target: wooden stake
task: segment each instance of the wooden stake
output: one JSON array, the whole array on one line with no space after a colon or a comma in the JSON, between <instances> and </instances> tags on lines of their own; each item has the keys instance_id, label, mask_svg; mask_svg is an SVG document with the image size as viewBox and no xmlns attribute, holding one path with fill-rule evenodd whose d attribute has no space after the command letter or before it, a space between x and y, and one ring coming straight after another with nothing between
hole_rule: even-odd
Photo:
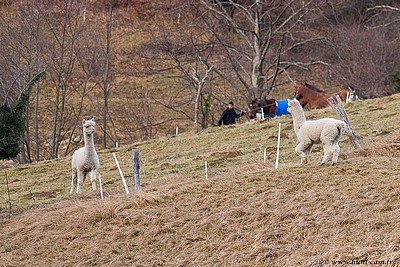
<instances>
[{"instance_id":1,"label":"wooden stake","mask_svg":"<svg viewBox=\"0 0 400 267\"><path fill-rule=\"evenodd\" d=\"M205 179L208 180L208 165L206 160L205 162L205 176L206 174Z\"/></svg>"},{"instance_id":2,"label":"wooden stake","mask_svg":"<svg viewBox=\"0 0 400 267\"><path fill-rule=\"evenodd\" d=\"M278 169L279 156L280 140L281 124L282 123L279 123L278 132L278 140L277 147L276 162L275 169Z\"/></svg>"},{"instance_id":3,"label":"wooden stake","mask_svg":"<svg viewBox=\"0 0 400 267\"><path fill-rule=\"evenodd\" d=\"M340 95L336 95L336 102L333 97L328 98L327 100L329 104L335 112L339 118L345 122L347 126L347 131L346 131L353 145L356 149L360 149L362 147L361 146L354 132L347 114L344 107L343 103L339 96Z\"/></svg>"},{"instance_id":4,"label":"wooden stake","mask_svg":"<svg viewBox=\"0 0 400 267\"><path fill-rule=\"evenodd\" d=\"M127 186L125 178L121 169L119 163L115 154L115 152L112 153L116 163L118 169L120 174L120 176L122 180L126 193L127 194L129 194L128 186Z\"/></svg>"},{"instance_id":5,"label":"wooden stake","mask_svg":"<svg viewBox=\"0 0 400 267\"><path fill-rule=\"evenodd\" d=\"M264 148L264 163L266 163L266 148Z\"/></svg>"},{"instance_id":6,"label":"wooden stake","mask_svg":"<svg viewBox=\"0 0 400 267\"><path fill-rule=\"evenodd\" d=\"M133 187L135 191L140 190L140 161L141 163L140 158L139 150L137 149L132 149L132 157L133 165L132 163L133 181Z\"/></svg>"},{"instance_id":7,"label":"wooden stake","mask_svg":"<svg viewBox=\"0 0 400 267\"><path fill-rule=\"evenodd\" d=\"M99 178L99 182L100 192L101 199L104 199L103 193L102 182L101 175L102 174L98 173Z\"/></svg>"}]
</instances>

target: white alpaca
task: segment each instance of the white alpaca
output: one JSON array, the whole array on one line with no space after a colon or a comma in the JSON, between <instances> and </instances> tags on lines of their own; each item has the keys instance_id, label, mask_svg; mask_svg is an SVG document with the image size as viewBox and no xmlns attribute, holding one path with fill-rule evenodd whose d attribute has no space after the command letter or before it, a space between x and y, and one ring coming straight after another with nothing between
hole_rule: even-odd
<instances>
[{"instance_id":1,"label":"white alpaca","mask_svg":"<svg viewBox=\"0 0 400 267\"><path fill-rule=\"evenodd\" d=\"M332 159L332 165L336 164L337 162L340 150L339 142L342 135L347 129L346 123L340 120L329 118L324 118L313 121L306 121L306 118L303 109L298 100L294 99L295 100L289 100L288 109L292 116L294 129L299 143L294 150L301 157L301 164L306 164L314 144L322 143L324 152L324 154L321 165L327 163L329 159Z\"/></svg>"},{"instance_id":2,"label":"white alpaca","mask_svg":"<svg viewBox=\"0 0 400 267\"><path fill-rule=\"evenodd\" d=\"M99 159L96 151L94 145L93 135L95 130L95 122L93 117L91 120L87 120L83 119L82 123L83 129L84 143L84 147L80 148L73 153L72 158L72 178L70 194L73 194L76 187L76 193L82 193L82 187L87 175L89 175L93 190L97 189L96 188L96 180L100 164L99 163Z\"/></svg>"}]
</instances>

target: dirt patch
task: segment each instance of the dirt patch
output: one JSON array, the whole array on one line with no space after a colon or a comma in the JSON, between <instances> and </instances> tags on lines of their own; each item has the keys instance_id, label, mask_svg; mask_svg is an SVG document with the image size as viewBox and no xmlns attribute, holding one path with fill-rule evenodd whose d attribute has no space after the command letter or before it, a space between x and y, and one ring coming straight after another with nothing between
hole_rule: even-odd
<instances>
[{"instance_id":1,"label":"dirt patch","mask_svg":"<svg viewBox=\"0 0 400 267\"><path fill-rule=\"evenodd\" d=\"M231 151L227 152L216 152L211 154L211 157L218 157L222 159L227 159L237 157L241 155L243 155L243 153L239 151Z\"/></svg>"},{"instance_id":2,"label":"dirt patch","mask_svg":"<svg viewBox=\"0 0 400 267\"><path fill-rule=\"evenodd\" d=\"M47 199L57 198L56 197L57 192L52 191L49 191L45 192L39 192L34 195L38 198Z\"/></svg>"},{"instance_id":3,"label":"dirt patch","mask_svg":"<svg viewBox=\"0 0 400 267\"><path fill-rule=\"evenodd\" d=\"M270 140L278 140L278 136L274 135L271 135L267 138ZM280 139L287 139L288 137L289 136L285 133L281 133L280 137L282 138Z\"/></svg>"},{"instance_id":4,"label":"dirt patch","mask_svg":"<svg viewBox=\"0 0 400 267\"><path fill-rule=\"evenodd\" d=\"M215 159L209 162L209 166L212 167L223 164L225 162L230 159L232 159L237 157L243 155L243 153L239 151L231 151L227 152L216 152L211 154L210 156Z\"/></svg>"}]
</instances>

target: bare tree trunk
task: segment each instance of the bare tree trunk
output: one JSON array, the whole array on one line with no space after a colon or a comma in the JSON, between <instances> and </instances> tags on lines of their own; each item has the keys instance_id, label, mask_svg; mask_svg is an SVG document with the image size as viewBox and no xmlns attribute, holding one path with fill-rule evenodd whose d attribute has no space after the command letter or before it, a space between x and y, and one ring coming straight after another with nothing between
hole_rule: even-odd
<instances>
[{"instance_id":1,"label":"bare tree trunk","mask_svg":"<svg viewBox=\"0 0 400 267\"><path fill-rule=\"evenodd\" d=\"M21 157L21 159L20 163L23 164L29 163L31 162L30 155L30 145L29 147L30 142L29 119L26 119L25 122L25 129L24 136L22 139ZM27 108L27 109L25 113L25 118L28 118L29 112L29 103L28 101Z\"/></svg>"},{"instance_id":2,"label":"bare tree trunk","mask_svg":"<svg viewBox=\"0 0 400 267\"><path fill-rule=\"evenodd\" d=\"M103 148L106 149L107 147L107 126L108 106L110 82L110 68L111 46L111 37L112 29L113 15L113 11L115 0L108 0L108 10L106 26L106 38L105 59L105 63L103 77L103 95L104 99L103 116Z\"/></svg>"},{"instance_id":3,"label":"bare tree trunk","mask_svg":"<svg viewBox=\"0 0 400 267\"><path fill-rule=\"evenodd\" d=\"M40 83L36 84L35 96L34 113L34 127L35 135L34 133L35 143L35 156L34 154L35 160L37 163L40 159L39 146L39 123L38 119L39 115L39 94L40 88L39 84Z\"/></svg>"},{"instance_id":4,"label":"bare tree trunk","mask_svg":"<svg viewBox=\"0 0 400 267\"><path fill-rule=\"evenodd\" d=\"M193 78L197 83L197 92L195 100L194 111L194 122L196 126L199 122L199 119L198 121L199 105L199 101L202 90L209 73L212 70L213 66L209 67L207 65L199 56L199 60L203 66L206 72L201 80L199 80L199 76L198 75L195 71L193 74Z\"/></svg>"},{"instance_id":5,"label":"bare tree trunk","mask_svg":"<svg viewBox=\"0 0 400 267\"><path fill-rule=\"evenodd\" d=\"M260 27L260 21L261 11L260 2L256 0L256 8L254 14L254 32L253 55L252 63L251 82L252 86L254 95L255 98L260 99L261 97L261 90L264 86L264 76L262 75L263 61L262 48L263 44L262 35Z\"/></svg>"}]
</instances>

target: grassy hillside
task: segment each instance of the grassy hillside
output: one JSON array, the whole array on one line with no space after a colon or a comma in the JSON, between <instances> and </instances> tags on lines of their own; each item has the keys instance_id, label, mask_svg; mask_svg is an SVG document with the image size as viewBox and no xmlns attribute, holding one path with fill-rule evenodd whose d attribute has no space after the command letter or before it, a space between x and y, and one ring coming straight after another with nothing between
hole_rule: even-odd
<instances>
[{"instance_id":1,"label":"grassy hillside","mask_svg":"<svg viewBox=\"0 0 400 267\"><path fill-rule=\"evenodd\" d=\"M98 192L91 192L90 184L86 182L82 196L69 196L70 176L70 157L21 166L3 162L3 176L7 175L13 215L9 217L8 192L4 178L0 184L1 209L0 266L328 266L372 263L376 266L400 266L399 240L400 178L398 171L400 159L400 132L398 126L398 109L400 98L398 94L385 98L347 104L346 109L363 149L354 150L347 136L342 137L340 158L337 166L318 166L323 151L320 146L315 147L308 166L299 166L299 157L293 152L296 142L290 115L259 122L244 122L235 126L210 128L200 133L186 133L99 152L105 199L101 200ZM112 153L116 153L124 173L131 185L131 148L139 148L142 160L141 176L142 190L125 194ZM306 111L307 118L336 117L329 107L321 110ZM279 169L275 169L276 144L279 122L282 130ZM209 177L205 179L205 160L209 166ZM263 162L264 147L267 152L267 163ZM36 200L31 197L28 188L32 190Z\"/></svg>"}]
</instances>

